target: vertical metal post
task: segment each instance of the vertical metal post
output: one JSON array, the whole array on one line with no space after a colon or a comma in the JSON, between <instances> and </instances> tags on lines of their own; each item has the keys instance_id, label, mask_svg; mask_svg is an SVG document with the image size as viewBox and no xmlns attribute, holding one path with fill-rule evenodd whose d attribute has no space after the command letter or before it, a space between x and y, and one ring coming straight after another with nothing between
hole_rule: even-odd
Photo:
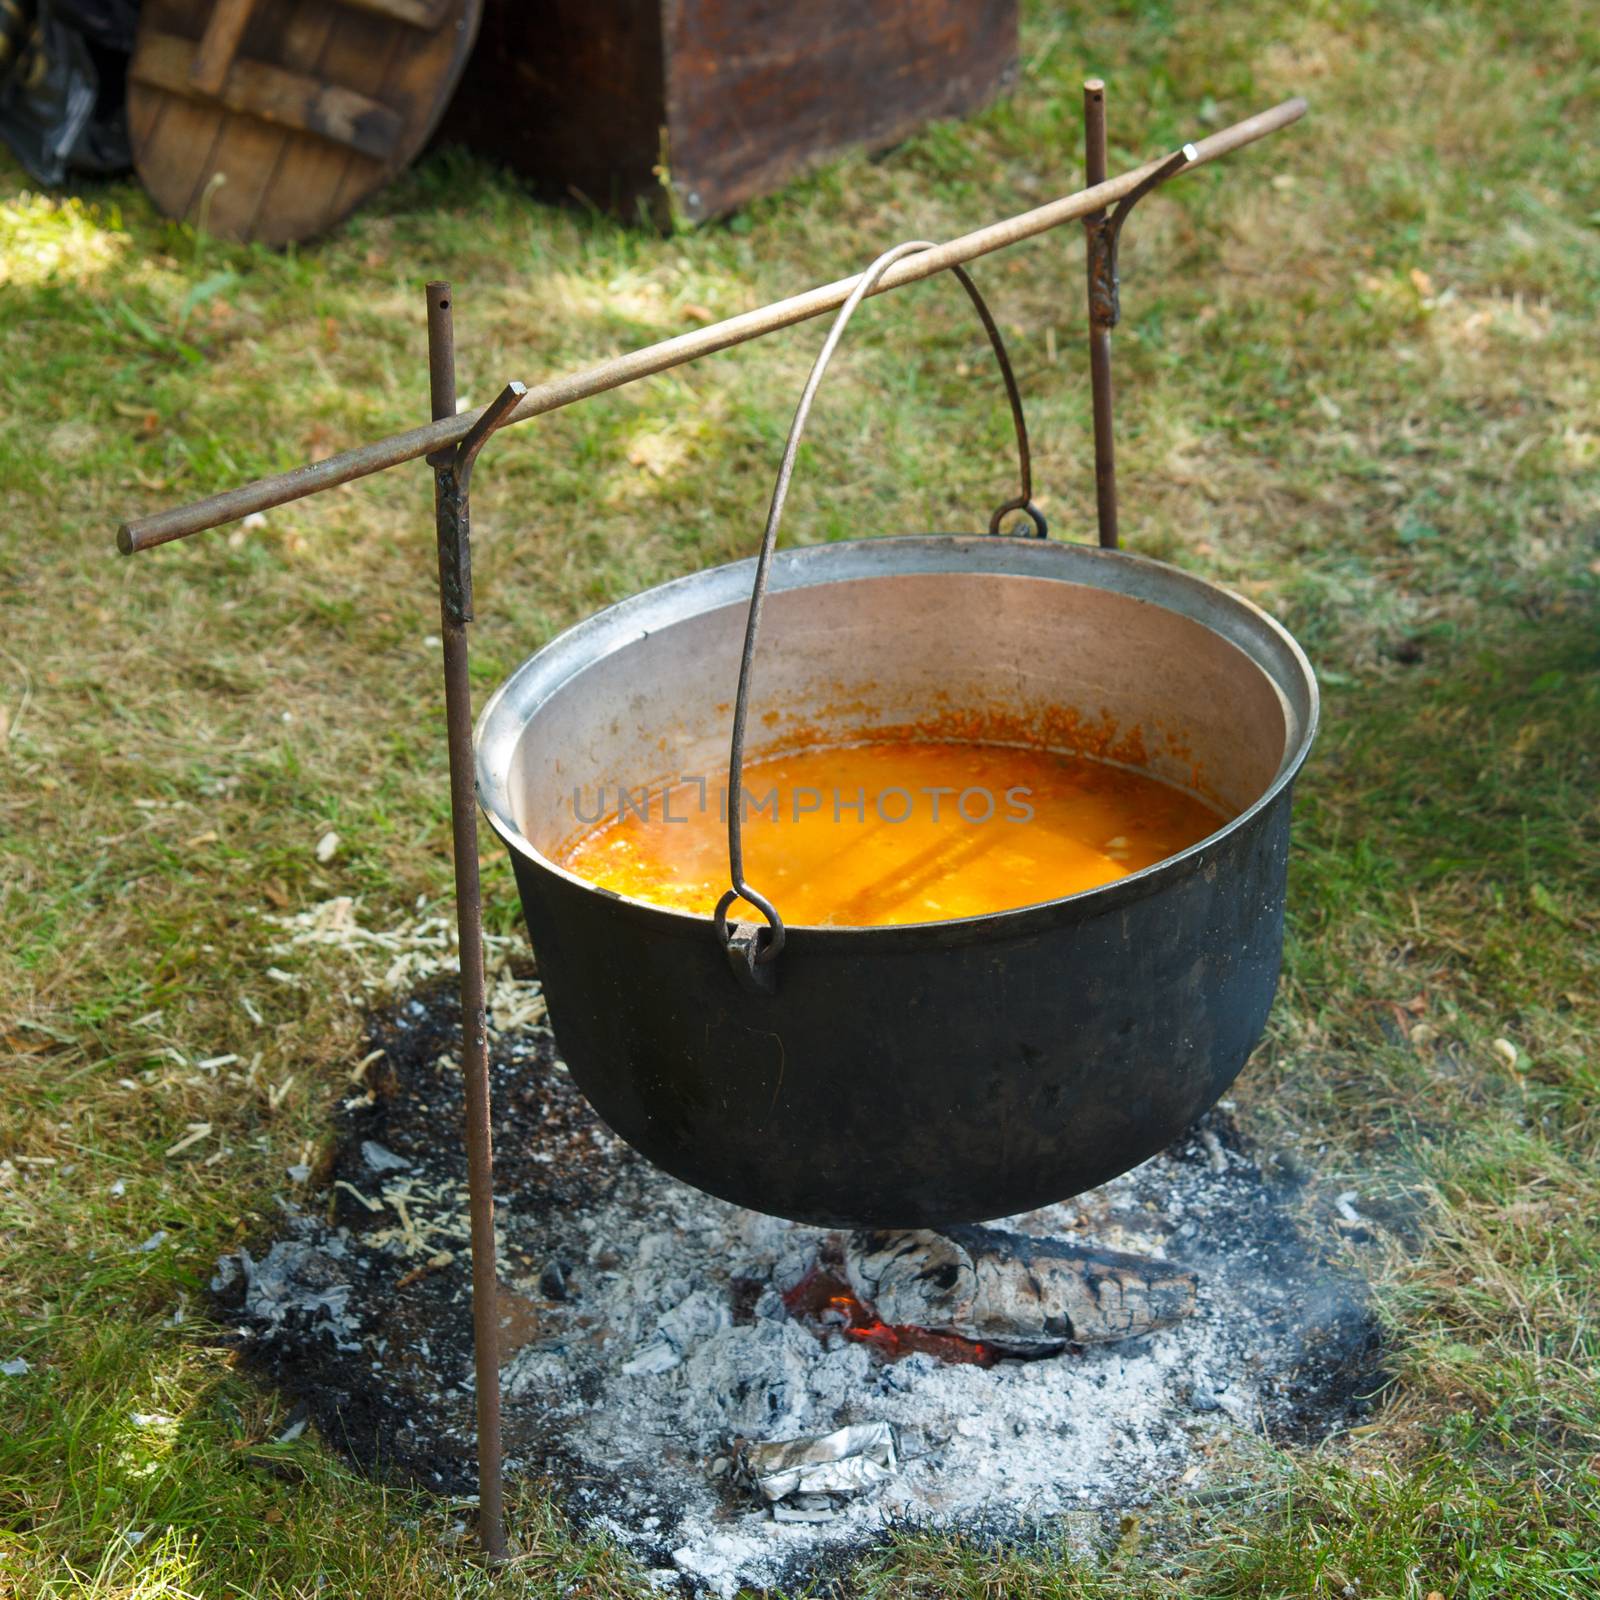
<instances>
[{"instance_id":1,"label":"vertical metal post","mask_svg":"<svg viewBox=\"0 0 1600 1600\"><path fill-rule=\"evenodd\" d=\"M472 614L466 483L454 446L427 458L435 473L442 641L459 945L466 1150L468 1159L479 1499L479 1537L486 1555L496 1562L508 1557L504 1520L499 1371L499 1327L482 925L467 628ZM456 395L451 286L433 281L426 286L431 408L434 419L456 415Z\"/></svg>"},{"instance_id":2,"label":"vertical metal post","mask_svg":"<svg viewBox=\"0 0 1600 1600\"><path fill-rule=\"evenodd\" d=\"M1114 251L1114 237L1109 234L1107 210L1101 209L1086 217L1090 361L1099 542L1104 548L1117 548L1119 535L1113 424L1113 388L1111 364L1111 327L1115 319L1106 302L1104 279L1110 252ZM1094 77L1084 83L1085 169L1087 185L1094 186L1107 180L1105 93L1103 81Z\"/></svg>"}]
</instances>

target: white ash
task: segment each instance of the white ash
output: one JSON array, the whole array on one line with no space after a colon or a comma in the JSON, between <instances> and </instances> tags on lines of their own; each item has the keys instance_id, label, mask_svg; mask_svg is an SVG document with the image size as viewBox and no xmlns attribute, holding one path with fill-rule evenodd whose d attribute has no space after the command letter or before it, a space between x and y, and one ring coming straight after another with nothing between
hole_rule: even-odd
<instances>
[{"instance_id":1,"label":"white ash","mask_svg":"<svg viewBox=\"0 0 1600 1600\"><path fill-rule=\"evenodd\" d=\"M1225 1117L1100 1191L1005 1222L1018 1233L1195 1268L1194 1312L1143 1336L982 1368L917 1354L892 1362L838 1330L821 1336L789 1315L782 1297L844 1239L719 1202L635 1159L581 1104L544 1027L537 987L497 973L491 1019L497 1147L497 1242L504 1293L502 1376L508 1473L552 1478L576 1527L613 1536L666 1586L731 1597L743 1586L802 1585L824 1565L871 1544L892 1526L945 1525L988 1534L1080 1529L1088 1513L1116 1515L1169 1491L1211 1488L1225 1441L1270 1429L1332 1426L1348 1397L1318 1398L1333 1369L1323 1351L1369 1326L1358 1287L1332 1272L1299 1235L1285 1194L1241 1154ZM259 1315L241 1317L269 1352L262 1364L310 1402L326 1436L350 1439L363 1417L390 1418L378 1455L445 1489L470 1484L473 1412L462 1152L437 1134L458 1115L460 1077L451 1057L448 1001L408 1000L385 1016L384 1043L399 1087L350 1113L333 1195L343 1221L301 1214L258 1266L242 1251L233 1268ZM852 1494L794 1493L776 1511L748 1483L749 1447L873 1426L893 1428L895 1467ZM409 1173L359 1184L372 1145L413 1162ZM448 1240L455 1260L424 1277L418 1270ZM328 1301L347 1280L358 1292L336 1308ZM363 1388L353 1414L338 1396ZM268 1267L291 1280L273 1292Z\"/></svg>"},{"instance_id":2,"label":"white ash","mask_svg":"<svg viewBox=\"0 0 1600 1600\"><path fill-rule=\"evenodd\" d=\"M373 1140L363 1140L360 1147L364 1164L369 1169L380 1174L389 1171L405 1171L411 1169L412 1163L408 1158L400 1156Z\"/></svg>"},{"instance_id":3,"label":"white ash","mask_svg":"<svg viewBox=\"0 0 1600 1600\"><path fill-rule=\"evenodd\" d=\"M647 1556L665 1546L674 1571L719 1595L778 1580L821 1548L860 1544L892 1523L1027 1524L1070 1510L1134 1504L1183 1477L1223 1431L1260 1428L1276 1376L1295 1361L1300 1342L1260 1337L1261 1302L1283 1296L1281 1284L1201 1278L1192 1318L1143 1338L984 1369L916 1354L891 1363L838 1334L823 1341L787 1313L781 1297L813 1260L824 1233L725 1205L656 1173L642 1175L648 1206L610 1205L573 1220L576 1292L563 1311L593 1321L585 1338L564 1329L514 1352L504 1364L508 1435L515 1436L523 1406L549 1416L558 1395L565 1450L615 1485L593 1510L620 1541ZM783 1522L728 1481L728 1464L739 1441L780 1441L867 1423L893 1424L904 1456L875 1493L830 1508L822 1521ZM1028 1234L1073 1236L1162 1258L1166 1232L1200 1234L1210 1167L1162 1161L1078 1201L1014 1221ZM731 1310L734 1278L761 1285L749 1322L736 1323ZM1161 1218L1142 1211L1151 1193L1161 1195Z\"/></svg>"},{"instance_id":4,"label":"white ash","mask_svg":"<svg viewBox=\"0 0 1600 1600\"><path fill-rule=\"evenodd\" d=\"M340 1241L330 1241L330 1248L320 1250L302 1241L275 1241L263 1260L257 1263L246 1248L222 1257L209 1287L215 1295L226 1294L242 1280L241 1309L260 1337L271 1338L292 1321L314 1335L327 1335L343 1348L360 1348L354 1337L356 1325L347 1312L353 1288L336 1257L345 1253Z\"/></svg>"}]
</instances>

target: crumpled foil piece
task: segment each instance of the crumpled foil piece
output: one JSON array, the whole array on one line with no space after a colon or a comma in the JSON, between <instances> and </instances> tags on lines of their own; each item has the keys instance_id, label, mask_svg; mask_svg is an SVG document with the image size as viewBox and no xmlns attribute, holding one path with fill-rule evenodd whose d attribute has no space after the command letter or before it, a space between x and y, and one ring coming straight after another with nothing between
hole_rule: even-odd
<instances>
[{"instance_id":1,"label":"crumpled foil piece","mask_svg":"<svg viewBox=\"0 0 1600 1600\"><path fill-rule=\"evenodd\" d=\"M895 1432L887 1421L851 1425L821 1436L746 1445L741 1456L741 1475L768 1502L778 1502L790 1496L826 1494L856 1495L883 1483L898 1470L899 1459Z\"/></svg>"}]
</instances>

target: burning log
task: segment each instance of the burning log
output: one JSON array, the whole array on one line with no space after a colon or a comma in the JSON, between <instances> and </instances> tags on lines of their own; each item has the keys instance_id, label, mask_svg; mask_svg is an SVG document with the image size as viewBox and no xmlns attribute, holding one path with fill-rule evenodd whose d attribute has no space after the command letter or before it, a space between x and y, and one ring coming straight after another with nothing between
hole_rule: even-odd
<instances>
[{"instance_id":1,"label":"burning log","mask_svg":"<svg viewBox=\"0 0 1600 1600\"><path fill-rule=\"evenodd\" d=\"M981 1226L958 1226L942 1232L918 1230L870 1230L851 1235L844 1254L851 1289L888 1325L917 1327L952 1334L1009 1355L1046 1355L1073 1343L1102 1343L1135 1337L1168 1326L1193 1313L1198 1279L1189 1269L1151 1258L1088 1248Z\"/></svg>"},{"instance_id":2,"label":"burning log","mask_svg":"<svg viewBox=\"0 0 1600 1600\"><path fill-rule=\"evenodd\" d=\"M982 1343L951 1333L914 1325L892 1325L880 1318L873 1306L853 1293L835 1240L825 1244L816 1263L782 1298L786 1309L824 1338L832 1332L869 1348L890 1362L918 1353L931 1355L943 1362L991 1367L1004 1353Z\"/></svg>"}]
</instances>

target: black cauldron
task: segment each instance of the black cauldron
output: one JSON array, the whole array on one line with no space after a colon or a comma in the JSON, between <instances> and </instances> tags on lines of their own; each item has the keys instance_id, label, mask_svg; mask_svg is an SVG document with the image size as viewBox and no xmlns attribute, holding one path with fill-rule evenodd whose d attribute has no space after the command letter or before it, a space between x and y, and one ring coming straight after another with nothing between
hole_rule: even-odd
<instances>
[{"instance_id":1,"label":"black cauldron","mask_svg":"<svg viewBox=\"0 0 1600 1600\"><path fill-rule=\"evenodd\" d=\"M480 800L511 855L554 1029L572 1075L611 1128L664 1170L731 1202L805 1222L833 1226L931 1226L1014 1214L1096 1186L1162 1149L1226 1090L1261 1036L1280 968L1292 783L1314 738L1318 693L1307 659L1286 631L1249 602L1175 568L1124 553L1030 537L929 535L826 544L775 555L750 690L762 737L754 758L805 735L863 740L930 719L1130 761L1212 799L1234 819L1192 848L1099 889L978 918L892 927L787 926L771 992L739 979L709 917L669 911L601 889L551 859L606 790L727 772L729 719L755 562L707 570L623 601L567 632L520 666L486 706L476 733Z\"/></svg>"}]
</instances>

